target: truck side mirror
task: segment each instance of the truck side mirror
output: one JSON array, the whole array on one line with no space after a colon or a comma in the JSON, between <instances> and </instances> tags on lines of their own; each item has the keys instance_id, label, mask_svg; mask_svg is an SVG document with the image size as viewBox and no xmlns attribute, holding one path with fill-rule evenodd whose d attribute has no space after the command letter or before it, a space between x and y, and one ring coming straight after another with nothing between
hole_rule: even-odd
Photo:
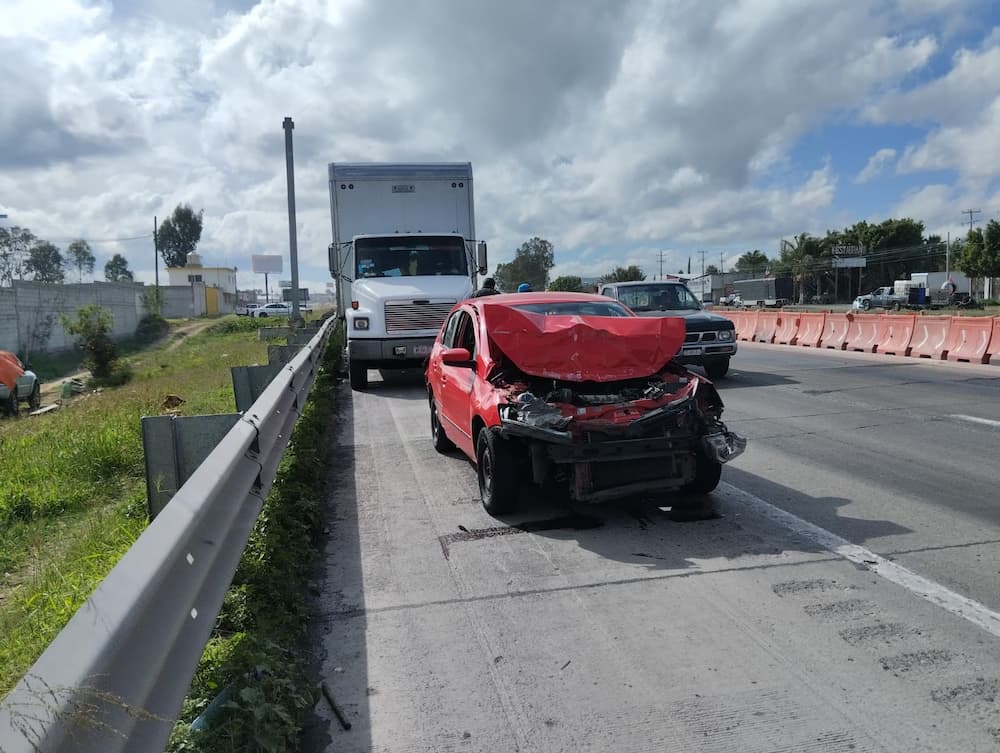
<instances>
[{"instance_id":1,"label":"truck side mirror","mask_svg":"<svg viewBox=\"0 0 1000 753\"><path fill-rule=\"evenodd\" d=\"M338 263L335 242L328 245L328 266L332 277L336 279L337 277L339 264Z\"/></svg>"},{"instance_id":2,"label":"truck side mirror","mask_svg":"<svg viewBox=\"0 0 1000 753\"><path fill-rule=\"evenodd\" d=\"M487 250L487 246L486 242L480 241L477 245L477 258L478 274L486 274L488 269Z\"/></svg>"}]
</instances>

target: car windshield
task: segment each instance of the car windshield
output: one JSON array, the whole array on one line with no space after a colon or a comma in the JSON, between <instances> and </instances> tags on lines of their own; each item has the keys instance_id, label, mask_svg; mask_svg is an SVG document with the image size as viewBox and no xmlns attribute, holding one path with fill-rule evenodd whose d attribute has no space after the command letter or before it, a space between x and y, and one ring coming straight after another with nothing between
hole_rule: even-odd
<instances>
[{"instance_id":1,"label":"car windshield","mask_svg":"<svg viewBox=\"0 0 1000 753\"><path fill-rule=\"evenodd\" d=\"M416 237L382 238L358 238L355 243L357 278L451 275L467 276L468 264L464 241L460 237L448 236L420 236Z\"/></svg>"},{"instance_id":2,"label":"car windshield","mask_svg":"<svg viewBox=\"0 0 1000 753\"><path fill-rule=\"evenodd\" d=\"M606 302L590 301L557 301L553 302L531 303L514 305L516 309L544 315L571 315L605 317L625 317L630 316L630 312L622 306L610 301Z\"/></svg>"},{"instance_id":3,"label":"car windshield","mask_svg":"<svg viewBox=\"0 0 1000 753\"><path fill-rule=\"evenodd\" d=\"M664 284L651 283L647 285L625 286L618 288L618 300L636 312L652 311L699 310L703 307L686 286L674 283Z\"/></svg>"}]
</instances>

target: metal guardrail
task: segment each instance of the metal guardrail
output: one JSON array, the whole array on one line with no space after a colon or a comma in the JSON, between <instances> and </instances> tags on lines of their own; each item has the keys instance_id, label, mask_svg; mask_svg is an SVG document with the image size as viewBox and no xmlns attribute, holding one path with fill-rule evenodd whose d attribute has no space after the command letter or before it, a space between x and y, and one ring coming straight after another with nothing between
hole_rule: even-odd
<instances>
[{"instance_id":1,"label":"metal guardrail","mask_svg":"<svg viewBox=\"0 0 1000 753\"><path fill-rule=\"evenodd\" d=\"M0 750L4 753L113 753L118 750L162 753L239 561L315 376L335 320L330 319L311 340L281 371L152 522L0 706Z\"/></svg>"}]
</instances>

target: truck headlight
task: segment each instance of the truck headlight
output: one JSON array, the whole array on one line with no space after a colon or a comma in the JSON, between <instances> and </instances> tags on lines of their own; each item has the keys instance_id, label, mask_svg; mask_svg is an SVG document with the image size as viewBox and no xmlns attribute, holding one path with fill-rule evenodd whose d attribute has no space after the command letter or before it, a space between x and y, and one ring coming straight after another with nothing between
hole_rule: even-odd
<instances>
[{"instance_id":1,"label":"truck headlight","mask_svg":"<svg viewBox=\"0 0 1000 753\"><path fill-rule=\"evenodd\" d=\"M370 326L369 317L357 317L353 319L353 328L356 330L369 330Z\"/></svg>"},{"instance_id":2,"label":"truck headlight","mask_svg":"<svg viewBox=\"0 0 1000 753\"><path fill-rule=\"evenodd\" d=\"M728 329L726 330L720 330L718 333L718 339L721 341L730 341L733 339L733 335L734 331Z\"/></svg>"}]
</instances>

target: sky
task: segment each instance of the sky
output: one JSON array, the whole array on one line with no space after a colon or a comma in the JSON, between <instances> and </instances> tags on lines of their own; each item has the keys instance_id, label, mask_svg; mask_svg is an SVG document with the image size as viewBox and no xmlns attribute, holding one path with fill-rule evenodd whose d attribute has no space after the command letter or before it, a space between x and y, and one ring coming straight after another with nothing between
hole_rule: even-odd
<instances>
[{"instance_id":1,"label":"sky","mask_svg":"<svg viewBox=\"0 0 1000 753\"><path fill-rule=\"evenodd\" d=\"M904 215L924 222L928 233L957 236L969 227L965 209L980 209L974 220L1000 219L1000 11L992 0L752 0L710 3L699 0L504 0L0 0L0 215L61 247L82 236L96 252L96 279L110 255L122 253L140 281L154 281L153 222L183 202L205 213L200 251L206 266L236 266L241 288L262 287L262 276L251 273L252 254L284 254L287 279L289 246L283 118L293 117L298 249L301 285L319 293L329 281L325 251L331 240L327 163L343 161L469 161L473 164L477 236L489 244L491 270L534 235L554 243L557 274L597 276L618 265L638 264L649 275L667 272L730 264L751 248L776 256L780 239Z\"/></svg>"}]
</instances>

